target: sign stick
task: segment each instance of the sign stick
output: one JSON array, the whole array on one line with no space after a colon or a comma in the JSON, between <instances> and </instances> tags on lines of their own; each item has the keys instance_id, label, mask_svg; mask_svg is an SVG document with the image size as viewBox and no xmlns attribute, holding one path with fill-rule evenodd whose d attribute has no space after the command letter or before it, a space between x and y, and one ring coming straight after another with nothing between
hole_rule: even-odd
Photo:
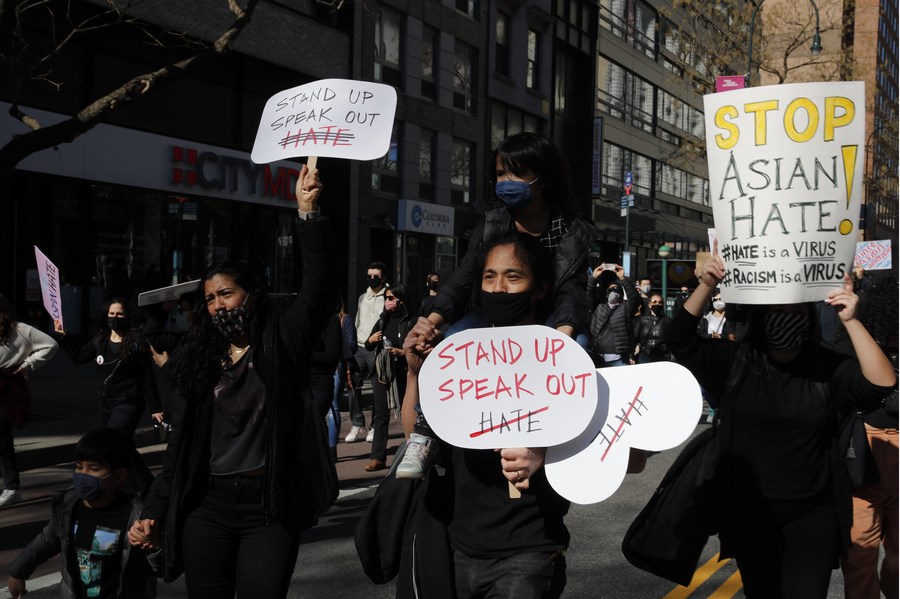
<instances>
[{"instance_id":1,"label":"sign stick","mask_svg":"<svg viewBox=\"0 0 900 599\"><path fill-rule=\"evenodd\" d=\"M509 489L509 497L512 499L517 499L521 498L521 493L514 485L511 481L508 481Z\"/></svg>"},{"instance_id":2,"label":"sign stick","mask_svg":"<svg viewBox=\"0 0 900 599\"><path fill-rule=\"evenodd\" d=\"M312 170L317 168L317 156L308 156L306 164L309 170Z\"/></svg>"}]
</instances>

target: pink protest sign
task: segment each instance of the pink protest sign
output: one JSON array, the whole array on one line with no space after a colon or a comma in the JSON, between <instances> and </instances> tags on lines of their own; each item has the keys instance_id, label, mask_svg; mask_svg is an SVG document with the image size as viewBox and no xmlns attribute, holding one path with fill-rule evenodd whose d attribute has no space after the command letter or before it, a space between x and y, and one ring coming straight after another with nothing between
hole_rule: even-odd
<instances>
[{"instance_id":1,"label":"pink protest sign","mask_svg":"<svg viewBox=\"0 0 900 599\"><path fill-rule=\"evenodd\" d=\"M891 240L881 240L862 242L858 242L856 246L856 251L854 259L854 265L860 266L865 270L890 270L892 266Z\"/></svg>"},{"instance_id":2,"label":"pink protest sign","mask_svg":"<svg viewBox=\"0 0 900 599\"><path fill-rule=\"evenodd\" d=\"M745 76L729 76L716 76L716 93L717 93L745 88Z\"/></svg>"},{"instance_id":3,"label":"pink protest sign","mask_svg":"<svg viewBox=\"0 0 900 599\"><path fill-rule=\"evenodd\" d=\"M592 360L573 339L549 327L532 325L500 328L469 329L447 338L432 350L419 375L419 386L421 407L431 427L440 438L455 446L473 449L490 449L506 447L546 447L563 443L579 435L592 420L597 407L597 388Z\"/></svg>"},{"instance_id":4,"label":"pink protest sign","mask_svg":"<svg viewBox=\"0 0 900 599\"><path fill-rule=\"evenodd\" d=\"M60 327L64 329L60 290L59 274L56 266L39 250L37 246L34 246L38 272L44 307L55 321L59 321Z\"/></svg>"}]
</instances>

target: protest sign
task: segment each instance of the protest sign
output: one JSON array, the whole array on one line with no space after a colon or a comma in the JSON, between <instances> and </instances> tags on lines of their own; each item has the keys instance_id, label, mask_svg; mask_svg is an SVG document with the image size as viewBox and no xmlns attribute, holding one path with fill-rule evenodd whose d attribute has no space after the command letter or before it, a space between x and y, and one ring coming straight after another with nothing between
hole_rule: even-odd
<instances>
[{"instance_id":1,"label":"protest sign","mask_svg":"<svg viewBox=\"0 0 900 599\"><path fill-rule=\"evenodd\" d=\"M34 246L37 268L44 307L50 315L54 321L58 321L63 331L63 316L60 289L59 273L55 264L51 261L41 252L37 246Z\"/></svg>"},{"instance_id":2,"label":"protest sign","mask_svg":"<svg viewBox=\"0 0 900 599\"><path fill-rule=\"evenodd\" d=\"M547 479L556 492L574 503L587 504L605 500L617 490L625 476L631 448L659 451L675 447L687 439L695 428L702 411L702 399L699 385L687 369L671 361L597 370L598 408L590 425L579 436L564 444L548 448L545 461Z\"/></svg>"},{"instance_id":3,"label":"protest sign","mask_svg":"<svg viewBox=\"0 0 900 599\"><path fill-rule=\"evenodd\" d=\"M491 449L507 447L545 447L562 443L579 435L594 417L597 406L597 388L593 363L587 353L571 338L549 327L532 325L498 328L471 329L457 333L438 344L424 362L419 375L419 388L421 408L434 432L443 440L455 446L474 449Z\"/></svg>"},{"instance_id":4,"label":"protest sign","mask_svg":"<svg viewBox=\"0 0 900 599\"><path fill-rule=\"evenodd\" d=\"M750 304L794 303L822 300L829 290L841 288L843 275L851 270L862 191L865 131L865 92L863 82L831 82L764 86L704 96L707 148L711 201L718 240L718 250L726 265L726 274L721 286L725 302Z\"/></svg>"},{"instance_id":5,"label":"protest sign","mask_svg":"<svg viewBox=\"0 0 900 599\"><path fill-rule=\"evenodd\" d=\"M858 265L867 271L872 270L890 270L892 266L891 240L882 240L863 242L858 242L856 248L856 253L854 259L854 265Z\"/></svg>"},{"instance_id":6,"label":"protest sign","mask_svg":"<svg viewBox=\"0 0 900 599\"><path fill-rule=\"evenodd\" d=\"M177 301L184 295L195 292L201 288L201 279L194 280L140 293L138 297L138 306L141 307L149 305L171 301Z\"/></svg>"},{"instance_id":7,"label":"protest sign","mask_svg":"<svg viewBox=\"0 0 900 599\"><path fill-rule=\"evenodd\" d=\"M324 79L279 92L269 99L264 108L251 156L253 163L261 164L296 156L334 157L347 159L370 160L384 156L389 150L397 98L395 89L388 85L361 81L337 79Z\"/></svg>"}]
</instances>

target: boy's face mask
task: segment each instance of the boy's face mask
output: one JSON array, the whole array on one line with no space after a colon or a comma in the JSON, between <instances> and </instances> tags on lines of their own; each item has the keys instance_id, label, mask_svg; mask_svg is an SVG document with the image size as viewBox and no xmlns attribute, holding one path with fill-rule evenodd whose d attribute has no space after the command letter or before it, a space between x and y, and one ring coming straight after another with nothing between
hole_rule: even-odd
<instances>
[{"instance_id":1,"label":"boy's face mask","mask_svg":"<svg viewBox=\"0 0 900 599\"><path fill-rule=\"evenodd\" d=\"M103 490L102 487L103 481L110 477L110 475L100 478L85 473L75 472L73 475L73 489L76 495L81 499L90 501L100 496Z\"/></svg>"}]
</instances>

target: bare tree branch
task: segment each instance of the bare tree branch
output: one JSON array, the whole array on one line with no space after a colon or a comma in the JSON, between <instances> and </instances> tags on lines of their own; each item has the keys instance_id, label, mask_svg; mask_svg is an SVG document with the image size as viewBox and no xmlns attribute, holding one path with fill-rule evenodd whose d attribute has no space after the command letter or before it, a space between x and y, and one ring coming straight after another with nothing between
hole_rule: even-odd
<instances>
[{"instance_id":1,"label":"bare tree branch","mask_svg":"<svg viewBox=\"0 0 900 599\"><path fill-rule=\"evenodd\" d=\"M162 84L176 79L195 68L203 61L228 52L232 43L240 34L249 22L258 0L248 0L244 8L235 0L228 0L228 6L235 19L210 47L190 57L147 73L134 77L116 89L91 103L72 117L50 126L44 127L34 118L26 114L14 102L9 111L10 115L27 125L32 131L16 136L0 149L0 170L12 168L30 154L64 143L70 142L99 123L105 115L119 107L146 96ZM86 20L78 22L77 27L94 27ZM45 0L36 0L28 7L36 7L43 4Z\"/></svg>"}]
</instances>

